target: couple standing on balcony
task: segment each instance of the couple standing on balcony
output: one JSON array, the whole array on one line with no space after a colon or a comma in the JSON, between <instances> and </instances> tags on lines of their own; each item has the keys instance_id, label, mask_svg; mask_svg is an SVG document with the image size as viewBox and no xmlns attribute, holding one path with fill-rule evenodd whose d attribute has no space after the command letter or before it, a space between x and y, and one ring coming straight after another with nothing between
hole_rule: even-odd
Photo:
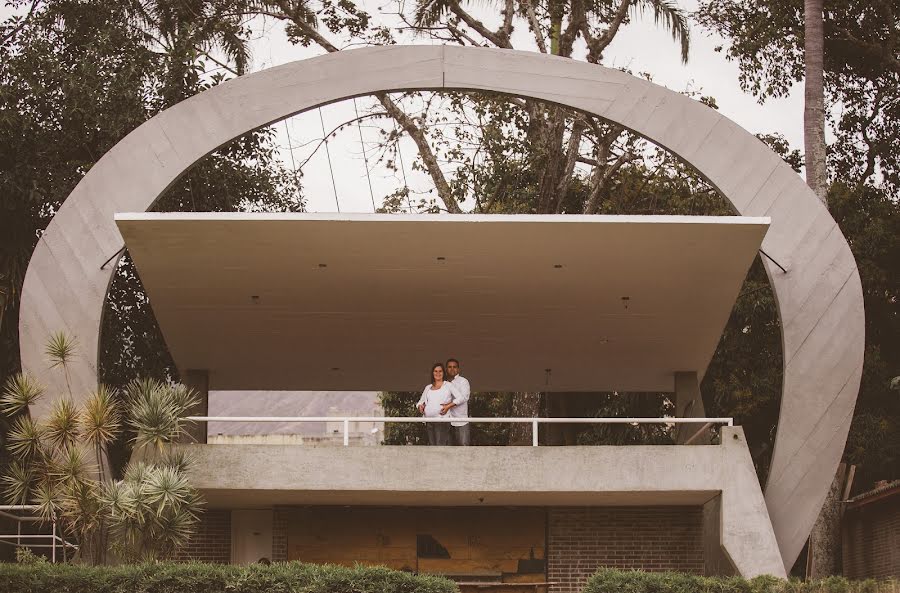
<instances>
[{"instance_id":1,"label":"couple standing on balcony","mask_svg":"<svg viewBox=\"0 0 900 593\"><path fill-rule=\"evenodd\" d=\"M428 418L441 418L449 414L450 417L461 419L450 423L432 422L425 423L429 445L449 445L468 446L470 442L470 425L464 419L468 418L468 402L470 395L470 384L460 373L459 361L452 358L447 360L446 367L440 363L434 363L431 373L431 383L426 385L417 404L418 411Z\"/></svg>"}]
</instances>

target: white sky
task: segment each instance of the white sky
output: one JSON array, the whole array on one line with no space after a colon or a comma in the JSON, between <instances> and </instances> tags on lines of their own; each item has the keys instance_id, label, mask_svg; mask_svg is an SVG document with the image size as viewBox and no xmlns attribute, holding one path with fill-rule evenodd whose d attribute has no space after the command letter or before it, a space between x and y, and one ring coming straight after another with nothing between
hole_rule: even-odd
<instances>
[{"instance_id":1,"label":"white sky","mask_svg":"<svg viewBox=\"0 0 900 593\"><path fill-rule=\"evenodd\" d=\"M753 133L780 132L794 148L802 148L802 85L796 84L789 96L759 105L751 95L743 93L738 86L738 67L713 50L722 40L711 36L696 26L692 27L691 59L687 65L681 64L678 48L665 31L654 25L651 15L633 20L632 25L622 28L605 54L605 66L625 67L636 73L649 72L656 83L677 91L691 90L715 97L720 111ZM334 188L325 150L320 149L303 169L303 184L309 212L335 211L335 187L342 212L371 212L373 208L363 160L358 128L354 125L344 130L328 143L334 175ZM309 157L312 148L323 135L322 120L327 131L354 117L354 106L350 100L302 114L276 125L282 159L289 168ZM251 24L254 32L252 44L253 71L325 53L316 47L293 46L286 38L283 23L259 19ZM370 173L376 205L380 205L381 198L403 186L402 178L383 168L376 168ZM410 169L416 149L407 137L401 144L408 183L415 190L426 191L433 186L428 177ZM395 17L384 16L382 9L393 10L394 4L389 0L362 0L362 5L376 20L391 23ZM523 49L535 48L525 23L519 23L513 37L514 46ZM377 138L376 123L363 123L362 132L367 143ZM485 6L476 4L475 14L489 22L495 18ZM688 11L696 10L698 0L679 0L679 5ZM431 44L429 39L411 38L404 42ZM8 7L0 6L0 18L6 18L11 12ZM358 99L360 111L369 103L367 99Z\"/></svg>"}]
</instances>

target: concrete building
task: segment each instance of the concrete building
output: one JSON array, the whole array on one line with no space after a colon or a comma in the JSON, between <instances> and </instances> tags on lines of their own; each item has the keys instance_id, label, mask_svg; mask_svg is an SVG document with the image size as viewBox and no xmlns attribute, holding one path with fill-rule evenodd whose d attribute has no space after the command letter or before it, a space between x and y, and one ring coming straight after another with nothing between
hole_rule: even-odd
<instances>
[{"instance_id":1,"label":"concrete building","mask_svg":"<svg viewBox=\"0 0 900 593\"><path fill-rule=\"evenodd\" d=\"M404 569L450 574L465 582L497 581L497 587L574 592L598 565L781 576L798 556L831 483L849 429L862 366L864 320L859 276L849 246L826 209L788 166L752 135L701 103L615 70L537 54L458 47L386 47L344 52L274 68L220 85L165 111L130 134L86 175L43 234L25 277L20 323L24 369L44 377L43 342L47 334L64 328L93 349L112 266L102 264L126 244L138 268L173 356L185 376L203 390L411 390L420 388L431 361L454 355L477 390L671 392L680 416L704 417L698 387L754 254L761 250L778 303L783 335L784 385L776 445L765 489L758 483L741 428L724 426L717 444L701 445L688 429L679 445L644 447L298 447L290 445L204 444L190 446L200 461L193 477L211 508L197 545L198 556L219 562L284 559L375 562ZM542 99L595 114L645 136L691 164L732 203L739 217L248 215L145 213L173 181L209 151L246 132L325 103L373 92L424 89L486 90ZM86 357L70 369L74 392L87 392L96 381L96 361Z\"/></svg>"}]
</instances>

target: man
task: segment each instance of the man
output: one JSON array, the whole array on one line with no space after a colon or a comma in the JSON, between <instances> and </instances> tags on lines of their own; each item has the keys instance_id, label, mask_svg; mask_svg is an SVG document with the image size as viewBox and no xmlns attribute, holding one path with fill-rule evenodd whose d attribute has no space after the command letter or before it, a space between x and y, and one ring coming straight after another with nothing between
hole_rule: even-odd
<instances>
[{"instance_id":1,"label":"man","mask_svg":"<svg viewBox=\"0 0 900 593\"><path fill-rule=\"evenodd\" d=\"M458 360L452 358L447 360L446 369L453 397L452 401L442 406L441 415L449 413L452 418L468 419L468 401L470 397L470 386L469 381L460 375L460 366ZM461 446L470 446L470 424L465 421L455 421L450 423L454 444Z\"/></svg>"}]
</instances>

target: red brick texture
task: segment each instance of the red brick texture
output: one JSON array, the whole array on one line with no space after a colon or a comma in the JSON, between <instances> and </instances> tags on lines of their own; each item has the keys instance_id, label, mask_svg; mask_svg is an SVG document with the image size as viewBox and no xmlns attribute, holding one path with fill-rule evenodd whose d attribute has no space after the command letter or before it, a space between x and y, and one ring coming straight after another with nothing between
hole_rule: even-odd
<instances>
[{"instance_id":1,"label":"red brick texture","mask_svg":"<svg viewBox=\"0 0 900 593\"><path fill-rule=\"evenodd\" d=\"M583 587L588 577L601 567L629 568L656 571L674 570L699 574L704 573L704 560L702 536L702 507L558 507L548 509L548 581L555 584L550 587L552 593L578 593Z\"/></svg>"},{"instance_id":2,"label":"red brick texture","mask_svg":"<svg viewBox=\"0 0 900 593\"><path fill-rule=\"evenodd\" d=\"M900 494L846 510L842 521L843 557L843 576L854 579L900 577Z\"/></svg>"},{"instance_id":3,"label":"red brick texture","mask_svg":"<svg viewBox=\"0 0 900 593\"><path fill-rule=\"evenodd\" d=\"M231 510L213 510L205 510L201 516L197 531L187 544L176 551L174 559L178 561L197 561L221 564L228 564L231 560Z\"/></svg>"}]
</instances>

